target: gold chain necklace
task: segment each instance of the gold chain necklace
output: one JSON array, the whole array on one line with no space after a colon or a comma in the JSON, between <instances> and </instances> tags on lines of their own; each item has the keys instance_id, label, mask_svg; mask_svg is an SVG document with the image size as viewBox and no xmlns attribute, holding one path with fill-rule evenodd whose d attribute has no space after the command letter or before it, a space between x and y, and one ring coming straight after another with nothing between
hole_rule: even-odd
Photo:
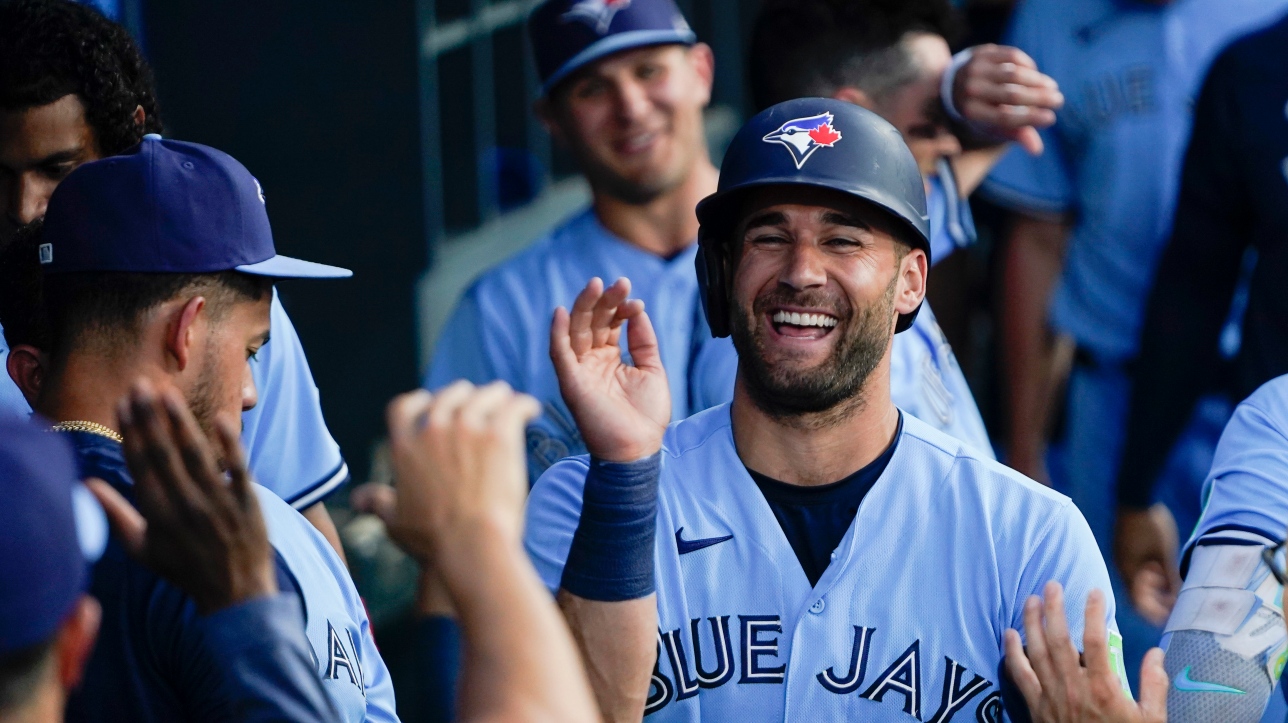
<instances>
[{"instance_id":1,"label":"gold chain necklace","mask_svg":"<svg viewBox=\"0 0 1288 723\"><path fill-rule=\"evenodd\" d=\"M76 432L81 432L93 434L108 438L118 443L123 443L123 438L121 434L106 426L95 422L80 420L74 420L55 424L51 426L51 430L55 431Z\"/></svg>"}]
</instances>

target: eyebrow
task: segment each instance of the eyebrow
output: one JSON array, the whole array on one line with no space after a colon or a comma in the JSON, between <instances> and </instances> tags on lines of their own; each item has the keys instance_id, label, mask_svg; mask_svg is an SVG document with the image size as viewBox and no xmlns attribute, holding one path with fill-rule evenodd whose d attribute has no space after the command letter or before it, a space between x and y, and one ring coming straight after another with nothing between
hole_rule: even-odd
<instances>
[{"instance_id":1,"label":"eyebrow","mask_svg":"<svg viewBox=\"0 0 1288 723\"><path fill-rule=\"evenodd\" d=\"M786 215L781 212L766 212L753 217L747 224L744 233L760 228L772 226L779 226L787 223Z\"/></svg>"}]
</instances>

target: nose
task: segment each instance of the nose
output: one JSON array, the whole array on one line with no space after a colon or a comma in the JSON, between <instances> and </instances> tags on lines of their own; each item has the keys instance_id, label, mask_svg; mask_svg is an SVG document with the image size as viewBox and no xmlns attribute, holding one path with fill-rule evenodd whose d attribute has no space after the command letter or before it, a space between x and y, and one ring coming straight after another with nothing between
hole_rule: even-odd
<instances>
[{"instance_id":1,"label":"nose","mask_svg":"<svg viewBox=\"0 0 1288 723\"><path fill-rule=\"evenodd\" d=\"M244 373L242 385L242 412L252 410L257 404L258 400L257 387L251 369L249 360L244 367Z\"/></svg>"},{"instance_id":2,"label":"nose","mask_svg":"<svg viewBox=\"0 0 1288 723\"><path fill-rule=\"evenodd\" d=\"M816 244L798 240L792 247L787 259L787 263L779 277L779 282L794 289L799 290L826 285L827 277L823 256Z\"/></svg>"},{"instance_id":3,"label":"nose","mask_svg":"<svg viewBox=\"0 0 1288 723\"><path fill-rule=\"evenodd\" d=\"M618 84L617 99L617 113L620 119L628 123L638 121L646 116L651 105L646 89L643 84L631 78Z\"/></svg>"},{"instance_id":4,"label":"nose","mask_svg":"<svg viewBox=\"0 0 1288 723\"><path fill-rule=\"evenodd\" d=\"M52 191L50 184L42 183L38 180L31 178L30 174L20 174L13 182L11 189L12 196L7 201L6 214L16 226L23 226L38 220L44 216L49 196Z\"/></svg>"}]
</instances>

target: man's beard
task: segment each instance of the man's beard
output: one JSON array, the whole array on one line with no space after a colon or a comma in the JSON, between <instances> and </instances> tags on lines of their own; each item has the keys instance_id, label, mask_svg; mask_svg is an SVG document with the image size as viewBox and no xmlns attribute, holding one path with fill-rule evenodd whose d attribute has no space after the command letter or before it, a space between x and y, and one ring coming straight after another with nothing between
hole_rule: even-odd
<instances>
[{"instance_id":1,"label":"man's beard","mask_svg":"<svg viewBox=\"0 0 1288 723\"><path fill-rule=\"evenodd\" d=\"M878 301L867 308L847 311L849 305L823 292L797 292L781 287L755 298L750 317L743 306L737 304L733 311L732 339L739 356L739 374L751 400L764 413L778 420L795 420L813 426L827 426L864 403L864 385L884 356L890 341L896 276ZM817 366L801 371L766 360L765 330L761 319L780 305L825 309L838 318L844 330L844 337L837 340L830 356Z\"/></svg>"},{"instance_id":2,"label":"man's beard","mask_svg":"<svg viewBox=\"0 0 1288 723\"><path fill-rule=\"evenodd\" d=\"M208 345L200 372L186 398L189 408L199 427L208 442L220 469L226 469L226 463L216 429L216 419L219 412L219 400L226 398L222 384L217 371L217 363L212 345Z\"/></svg>"}]
</instances>

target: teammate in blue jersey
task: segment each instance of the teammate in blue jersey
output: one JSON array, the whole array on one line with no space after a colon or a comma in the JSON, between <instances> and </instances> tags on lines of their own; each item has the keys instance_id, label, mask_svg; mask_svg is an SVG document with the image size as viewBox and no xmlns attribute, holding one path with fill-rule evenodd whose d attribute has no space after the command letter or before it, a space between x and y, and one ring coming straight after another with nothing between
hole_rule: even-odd
<instances>
[{"instance_id":1,"label":"teammate in blue jersey","mask_svg":"<svg viewBox=\"0 0 1288 723\"><path fill-rule=\"evenodd\" d=\"M556 594L586 658L602 708L612 720L650 714L658 720L1003 720L999 677L1004 630L1021 627L1026 599L1053 579L1068 588L1074 641L1081 641L1082 602L1093 589L1108 591L1109 578L1089 529L1072 503L894 407L888 394L892 335L910 328L925 292L929 229L922 176L897 130L874 114L847 102L813 98L785 102L757 115L737 133L726 155L718 192L700 204L700 277L707 320L715 335L732 335L740 357L734 401L671 425L667 380L649 317L624 280L609 286L592 280L569 311L557 310L550 335L561 387L591 454L558 462L538 481L529 498L527 546L545 582ZM1113 632L1113 601L1106 591L1105 624ZM624 334L633 365L616 351Z\"/></svg>"},{"instance_id":2,"label":"teammate in blue jersey","mask_svg":"<svg viewBox=\"0 0 1288 723\"><path fill-rule=\"evenodd\" d=\"M5 558L0 570L0 608L5 611L6 631L0 639L0 721L62 722L66 700L82 678L102 620L102 606L87 593L91 567L107 544L107 524L102 510L76 478L76 461L66 440L24 420L0 422L0 483L6 494L0 538ZM167 497L169 504L150 507L147 524L122 501L134 518L135 539L158 553L150 557L205 610L198 623L211 655L227 673L218 683L230 707L224 713L245 721L284 720L327 722L337 720L311 663L296 600L274 592L271 552L255 500L244 477L225 487L220 480L198 494L196 485L180 489L150 475L144 482L153 498ZM140 440L144 429L135 425L132 439ZM212 525L224 535L205 534Z\"/></svg>"},{"instance_id":3,"label":"teammate in blue jersey","mask_svg":"<svg viewBox=\"0 0 1288 723\"><path fill-rule=\"evenodd\" d=\"M1054 127L1043 131L1047 151L1040 158L1009 151L983 186L993 199L1018 212L1006 250L1002 336L1008 392L1008 463L1034 477L1046 475L1045 437L1053 390L1064 387L1055 369L1057 342L1074 360L1067 387L1061 454L1049 475L1084 510L1103 550L1109 551L1115 527L1168 526L1166 508L1120 510L1115 523L1113 482L1121 453L1130 387L1130 371L1146 296L1172 220L1182 156L1190 128L1192 104L1208 66L1228 41L1281 15L1288 4L1282 0L1184 0L1166 3L1137 0L1029 0L1019 5L1007 41L1026 51L1070 93ZM1183 527L1197 517L1198 491L1228 407L1216 402L1204 406L1173 453L1160 493ZM1154 575L1173 582L1162 595L1132 597L1138 610L1156 623L1165 619L1174 589L1176 570L1156 569Z\"/></svg>"},{"instance_id":4,"label":"teammate in blue jersey","mask_svg":"<svg viewBox=\"0 0 1288 723\"><path fill-rule=\"evenodd\" d=\"M952 9L942 0L892 4L789 1L765 5L758 16L751 53L753 94L760 108L793 98L815 96L843 99L875 111L901 131L925 178L931 229L931 257L937 263L955 249L974 242L974 224L965 200L999 156L1008 136L1023 140L1033 152L1040 149L1036 128L1052 123L1062 98L1054 82L1036 70L1031 60L1017 49L986 46L965 51L956 65L945 38L952 33ZM993 448L964 375L927 304L917 318L911 333L895 338L891 367L892 399L903 410L992 456ZM720 387L719 403L731 398L737 359L731 344L723 343L699 356L698 385ZM951 120L945 107L966 108L973 131ZM1001 103L1009 104L1010 112L998 113Z\"/></svg>"},{"instance_id":5,"label":"teammate in blue jersey","mask_svg":"<svg viewBox=\"0 0 1288 723\"><path fill-rule=\"evenodd\" d=\"M21 0L0 5L0 209L0 247L9 242L16 230L41 218L52 189L80 163L121 152L140 141L144 134L161 132L159 110L150 70L126 30L101 16L97 11L66 0ZM265 346L251 367L262 396L259 406L243 415L244 437L256 479L306 515L340 551L339 538L321 500L348 479L347 467L321 413L318 393L298 338L274 291L273 305L274 343ZM29 399L42 373L43 334L14 338L11 332L1 353L11 374L0 376L0 404L16 415L31 411L10 377L27 382Z\"/></svg>"},{"instance_id":6,"label":"teammate in blue jersey","mask_svg":"<svg viewBox=\"0 0 1288 723\"><path fill-rule=\"evenodd\" d=\"M212 148L151 137L123 154L77 167L52 193L38 244L53 353L34 408L73 442L83 475L101 478L129 501L134 495L134 482L126 463L117 404L138 377L179 392L207 434L212 434L219 415L235 415L254 406L258 397L248 362L270 338L272 285L275 278L336 278L350 275L348 271L277 256L259 184L239 162ZM218 720L232 703L220 689L226 673L205 642L199 610L188 596L127 556L117 541L95 567L91 591L103 606L106 624L82 685L70 702L73 720ZM322 687L343 720L396 721L392 684L372 639L368 619L343 563L324 538L280 498L261 489L258 499L273 547L278 588L293 592Z\"/></svg>"},{"instance_id":7,"label":"teammate in blue jersey","mask_svg":"<svg viewBox=\"0 0 1288 723\"><path fill-rule=\"evenodd\" d=\"M500 379L541 400L544 412L528 431L531 481L560 458L586 450L560 394L548 353L548 322L554 307L570 304L590 276L630 276L657 323L674 397L675 420L697 411L689 394L691 365L696 351L712 339L700 312L693 269L697 223L694 208L700 199L715 189L717 171L709 159L702 114L710 99L714 68L711 48L699 42L671 0L636 0L630 3L606 3L587 0L549 0L534 11L527 24L543 89L536 110L557 142L569 149L592 189L593 203L523 252L484 274L468 289L438 340L423 385L431 391L460 378L479 383Z\"/></svg>"}]
</instances>

